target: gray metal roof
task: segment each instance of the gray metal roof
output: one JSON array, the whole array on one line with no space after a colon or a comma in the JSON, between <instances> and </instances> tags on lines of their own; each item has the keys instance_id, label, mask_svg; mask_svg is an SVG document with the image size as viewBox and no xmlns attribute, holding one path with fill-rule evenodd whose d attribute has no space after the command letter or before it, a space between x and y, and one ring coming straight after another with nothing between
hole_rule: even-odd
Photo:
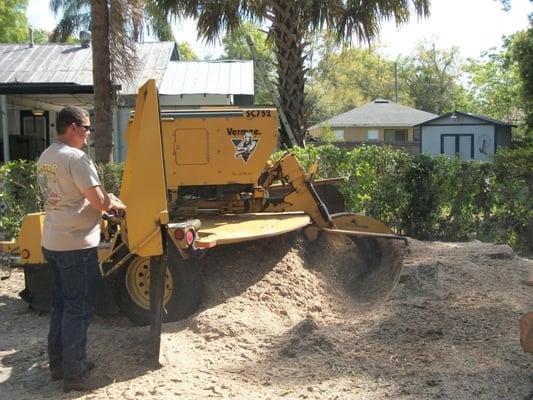
<instances>
[{"instance_id":1,"label":"gray metal roof","mask_svg":"<svg viewBox=\"0 0 533 400\"><path fill-rule=\"evenodd\" d=\"M92 48L82 48L80 44L48 44L29 46L25 44L0 44L0 83L13 83L17 82L30 83L72 83L82 85L92 85L93 81L92 74ZM147 79L153 78L159 83L163 77L168 64L171 60L177 58L177 50L175 42L155 42L151 43L137 43L137 52L140 62L135 80L130 84L122 84L121 94L136 94L139 86L143 84Z\"/></svg>"},{"instance_id":2,"label":"gray metal roof","mask_svg":"<svg viewBox=\"0 0 533 400\"><path fill-rule=\"evenodd\" d=\"M381 99L377 99L372 102L368 103L332 118L320 124L320 126L327 125L334 127L337 126L370 126L381 127L392 126L396 127L403 126L413 126L437 117L439 115L419 110L390 101Z\"/></svg>"},{"instance_id":3,"label":"gray metal roof","mask_svg":"<svg viewBox=\"0 0 533 400\"><path fill-rule=\"evenodd\" d=\"M218 94L227 95L231 94L254 95L254 82L253 61L241 61L227 60L229 61L176 61L170 62L167 69L159 89L159 94L168 95L207 94Z\"/></svg>"}]
</instances>

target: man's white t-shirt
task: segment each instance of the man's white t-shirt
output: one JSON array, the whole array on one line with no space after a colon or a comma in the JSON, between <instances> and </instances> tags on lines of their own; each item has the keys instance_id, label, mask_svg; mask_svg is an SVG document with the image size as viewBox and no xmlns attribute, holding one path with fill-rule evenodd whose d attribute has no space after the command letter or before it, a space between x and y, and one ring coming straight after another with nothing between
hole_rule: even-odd
<instances>
[{"instance_id":1,"label":"man's white t-shirt","mask_svg":"<svg viewBox=\"0 0 533 400\"><path fill-rule=\"evenodd\" d=\"M92 207L82 193L87 189L100 184L95 165L87 154L80 150L62 143L52 143L41 155L37 163L37 177L39 186L44 199L45 215L41 244L44 248L54 251L63 251L84 249L98 246L100 239L100 211Z\"/></svg>"}]
</instances>

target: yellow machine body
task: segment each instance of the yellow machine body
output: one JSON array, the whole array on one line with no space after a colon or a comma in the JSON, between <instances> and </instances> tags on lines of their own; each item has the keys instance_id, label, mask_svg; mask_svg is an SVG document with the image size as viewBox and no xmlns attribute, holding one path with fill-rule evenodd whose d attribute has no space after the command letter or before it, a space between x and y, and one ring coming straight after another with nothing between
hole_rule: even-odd
<instances>
[{"instance_id":1,"label":"yellow machine body","mask_svg":"<svg viewBox=\"0 0 533 400\"><path fill-rule=\"evenodd\" d=\"M169 190L176 190L179 186L205 185L255 184L268 159L277 146L277 113L275 109L249 109L230 108L220 109L182 110L178 112L162 112L163 147L166 176L166 185ZM246 139L250 150L244 148Z\"/></svg>"}]
</instances>

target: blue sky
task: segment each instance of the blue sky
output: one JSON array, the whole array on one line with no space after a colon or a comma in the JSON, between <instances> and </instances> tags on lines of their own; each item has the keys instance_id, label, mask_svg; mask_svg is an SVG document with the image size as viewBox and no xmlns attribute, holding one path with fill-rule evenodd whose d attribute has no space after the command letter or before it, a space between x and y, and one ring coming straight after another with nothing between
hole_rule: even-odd
<instances>
[{"instance_id":1,"label":"blue sky","mask_svg":"<svg viewBox=\"0 0 533 400\"><path fill-rule=\"evenodd\" d=\"M479 56L481 52L490 48L500 46L502 36L524 29L528 26L528 14L533 13L533 2L529 0L511 0L511 12L502 11L500 2L496 0L431 0L431 17L419 21L415 18L409 23L398 28L392 23L383 23L380 41L384 48L382 52L389 57L394 58L400 55L406 55L413 51L418 41L423 40L428 40L436 43L437 47L442 48L459 47L462 56L475 58ZM217 57L221 52L220 46L208 46L196 39L195 26L194 21L178 21L173 27L176 38L179 42L185 41L190 43L200 57ZM55 17L49 12L48 0L29 0L27 15L31 26L51 31L55 23Z\"/></svg>"}]
</instances>

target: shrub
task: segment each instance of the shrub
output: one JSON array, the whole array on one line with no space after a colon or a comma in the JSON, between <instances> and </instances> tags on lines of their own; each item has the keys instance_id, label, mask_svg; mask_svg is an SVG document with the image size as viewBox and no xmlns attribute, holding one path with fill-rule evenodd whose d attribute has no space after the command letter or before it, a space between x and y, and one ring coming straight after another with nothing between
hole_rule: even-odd
<instances>
[{"instance_id":1,"label":"shrub","mask_svg":"<svg viewBox=\"0 0 533 400\"><path fill-rule=\"evenodd\" d=\"M42 209L42 204L36 179L36 163L32 161L23 161L21 160L8 162L0 167L0 231L5 239L12 239L17 236L23 217L28 213L37 212Z\"/></svg>"}]
</instances>

